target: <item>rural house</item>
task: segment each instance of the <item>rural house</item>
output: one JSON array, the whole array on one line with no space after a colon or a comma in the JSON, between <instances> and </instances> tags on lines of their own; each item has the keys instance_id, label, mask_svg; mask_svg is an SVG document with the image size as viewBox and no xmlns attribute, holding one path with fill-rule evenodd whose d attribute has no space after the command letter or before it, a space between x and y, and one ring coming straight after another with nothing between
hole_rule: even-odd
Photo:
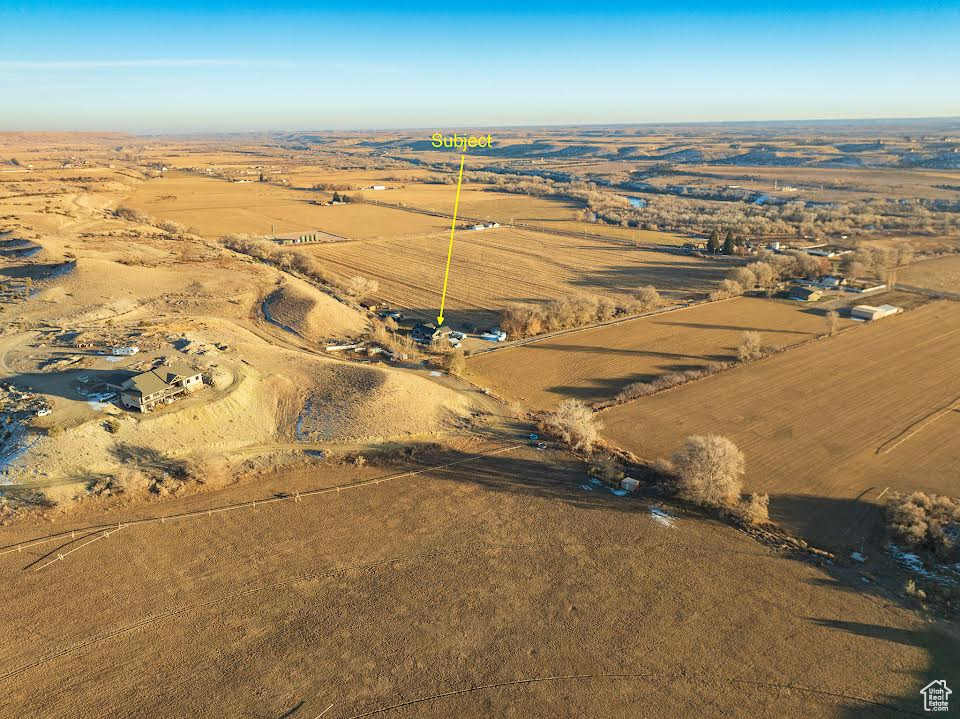
<instances>
[{"instance_id":1,"label":"rural house","mask_svg":"<svg viewBox=\"0 0 960 719\"><path fill-rule=\"evenodd\" d=\"M123 406L143 412L151 410L158 404L169 404L179 397L192 392L202 387L202 376L200 372L180 363L169 365L163 365L125 380L120 386L120 395Z\"/></svg>"},{"instance_id":2,"label":"rural house","mask_svg":"<svg viewBox=\"0 0 960 719\"><path fill-rule=\"evenodd\" d=\"M418 323L411 332L411 336L414 341L421 344L430 345L450 336L452 329L445 325L438 328L434 323Z\"/></svg>"},{"instance_id":3,"label":"rural house","mask_svg":"<svg viewBox=\"0 0 960 719\"><path fill-rule=\"evenodd\" d=\"M816 301L820 299L822 295L820 291L809 287L795 286L789 289L788 296L790 300L805 301Z\"/></svg>"}]
</instances>

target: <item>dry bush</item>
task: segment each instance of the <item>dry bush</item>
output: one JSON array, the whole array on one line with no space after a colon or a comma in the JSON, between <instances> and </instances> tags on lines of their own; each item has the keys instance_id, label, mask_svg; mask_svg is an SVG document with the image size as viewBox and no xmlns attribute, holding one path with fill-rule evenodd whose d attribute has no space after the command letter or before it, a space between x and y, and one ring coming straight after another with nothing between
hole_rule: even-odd
<instances>
[{"instance_id":1,"label":"dry bush","mask_svg":"<svg viewBox=\"0 0 960 719\"><path fill-rule=\"evenodd\" d=\"M736 505L740 497L745 466L744 454L729 439L716 435L688 437L684 444L673 454L671 459L677 479L677 491L682 497L703 506L732 507Z\"/></svg>"},{"instance_id":2,"label":"dry bush","mask_svg":"<svg viewBox=\"0 0 960 719\"><path fill-rule=\"evenodd\" d=\"M149 215L137 209L122 206L117 208L114 214L118 217L122 219L140 224L151 224L151 219Z\"/></svg>"},{"instance_id":3,"label":"dry bush","mask_svg":"<svg viewBox=\"0 0 960 719\"><path fill-rule=\"evenodd\" d=\"M762 358L765 353L762 343L762 339L760 333L749 331L742 333L740 341L738 345L738 355L739 361L744 362L750 361Z\"/></svg>"},{"instance_id":4,"label":"dry bush","mask_svg":"<svg viewBox=\"0 0 960 719\"><path fill-rule=\"evenodd\" d=\"M627 309L633 313L654 310L662 304L661 296L654 286L648 285L641 288L634 293L632 300Z\"/></svg>"},{"instance_id":5,"label":"dry bush","mask_svg":"<svg viewBox=\"0 0 960 719\"><path fill-rule=\"evenodd\" d=\"M914 549L929 549L942 556L950 556L960 548L960 500L941 495L914 492L910 494L893 493L887 503L887 521L889 529L897 540Z\"/></svg>"},{"instance_id":6,"label":"dry bush","mask_svg":"<svg viewBox=\"0 0 960 719\"><path fill-rule=\"evenodd\" d=\"M716 289L709 293L709 300L719 300L742 295L744 290L742 285L730 279L724 279Z\"/></svg>"},{"instance_id":7,"label":"dry bush","mask_svg":"<svg viewBox=\"0 0 960 719\"><path fill-rule=\"evenodd\" d=\"M133 494L144 493L150 488L151 482L150 478L142 471L139 468L131 466L123 466L112 476L109 483L112 492L116 493Z\"/></svg>"},{"instance_id":8,"label":"dry bush","mask_svg":"<svg viewBox=\"0 0 960 719\"><path fill-rule=\"evenodd\" d=\"M228 464L225 458L211 450L202 449L197 451L181 462L180 467L183 478L196 483L216 487L225 485L230 481L231 477Z\"/></svg>"},{"instance_id":9,"label":"dry bush","mask_svg":"<svg viewBox=\"0 0 960 719\"><path fill-rule=\"evenodd\" d=\"M379 289L379 283L375 280L370 279L360 276L353 276L345 283L344 290L351 296L358 300L364 300L375 294Z\"/></svg>"},{"instance_id":10,"label":"dry bush","mask_svg":"<svg viewBox=\"0 0 960 719\"><path fill-rule=\"evenodd\" d=\"M540 305L513 303L506 306L500 311L500 327L512 338L519 338L606 321L620 314L633 313L654 309L661 304L661 299L656 289L650 285L639 289L631 299L620 305L609 298L587 294L580 294L559 298Z\"/></svg>"},{"instance_id":11,"label":"dry bush","mask_svg":"<svg viewBox=\"0 0 960 719\"><path fill-rule=\"evenodd\" d=\"M120 431L122 426L119 420L114 417L109 417L102 422L104 427L110 434L115 434Z\"/></svg>"},{"instance_id":12,"label":"dry bush","mask_svg":"<svg viewBox=\"0 0 960 719\"><path fill-rule=\"evenodd\" d=\"M466 371L466 362L464 350L461 348L456 348L446 356L444 362L444 369L450 374L456 376L460 376Z\"/></svg>"},{"instance_id":13,"label":"dry bush","mask_svg":"<svg viewBox=\"0 0 960 719\"><path fill-rule=\"evenodd\" d=\"M728 273L727 278L736 283L745 289L752 289L758 285L758 280L756 275L752 270L747 267L741 267L733 270Z\"/></svg>"},{"instance_id":14,"label":"dry bush","mask_svg":"<svg viewBox=\"0 0 960 719\"><path fill-rule=\"evenodd\" d=\"M747 523L757 525L769 523L769 495L765 493L751 493L747 498L740 501L735 508L735 515Z\"/></svg>"},{"instance_id":15,"label":"dry bush","mask_svg":"<svg viewBox=\"0 0 960 719\"><path fill-rule=\"evenodd\" d=\"M838 330L839 318L839 313L835 310L829 310L825 316L825 320L826 332L828 336L834 336Z\"/></svg>"},{"instance_id":16,"label":"dry bush","mask_svg":"<svg viewBox=\"0 0 960 719\"><path fill-rule=\"evenodd\" d=\"M590 468L589 474L600 479L608 484L617 484L624 478L625 474L621 466L614 457L607 455L599 460L595 465Z\"/></svg>"},{"instance_id":17,"label":"dry bush","mask_svg":"<svg viewBox=\"0 0 960 719\"><path fill-rule=\"evenodd\" d=\"M556 410L545 415L538 424L541 433L558 439L575 450L590 452L596 442L599 430L602 426L590 408L578 400L569 399L562 402Z\"/></svg>"},{"instance_id":18,"label":"dry bush","mask_svg":"<svg viewBox=\"0 0 960 719\"><path fill-rule=\"evenodd\" d=\"M724 362L711 362L705 367L666 374L644 382L635 382L628 385L609 402L599 404L604 407L619 404L645 396L707 376L727 369L730 365Z\"/></svg>"},{"instance_id":19,"label":"dry bush","mask_svg":"<svg viewBox=\"0 0 960 719\"><path fill-rule=\"evenodd\" d=\"M755 278L756 286L763 287L767 287L775 281L776 277L776 270L769 262L759 261L747 265L745 269L751 272Z\"/></svg>"}]
</instances>

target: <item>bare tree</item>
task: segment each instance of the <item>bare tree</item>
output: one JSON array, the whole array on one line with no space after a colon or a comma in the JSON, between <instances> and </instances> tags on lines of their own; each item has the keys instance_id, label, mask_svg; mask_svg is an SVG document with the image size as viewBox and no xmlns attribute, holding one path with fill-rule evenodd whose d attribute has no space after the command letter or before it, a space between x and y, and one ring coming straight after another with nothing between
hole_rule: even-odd
<instances>
[{"instance_id":1,"label":"bare tree","mask_svg":"<svg viewBox=\"0 0 960 719\"><path fill-rule=\"evenodd\" d=\"M345 286L347 293L359 300L365 299L376 293L379 289L379 285L377 281L360 276L354 276L349 279Z\"/></svg>"},{"instance_id":2,"label":"bare tree","mask_svg":"<svg viewBox=\"0 0 960 719\"><path fill-rule=\"evenodd\" d=\"M744 454L729 439L716 435L688 437L684 444L672 455L672 465L678 479L678 490L682 497L705 506L721 506L732 507L736 505L740 497L745 466Z\"/></svg>"},{"instance_id":3,"label":"bare tree","mask_svg":"<svg viewBox=\"0 0 960 719\"><path fill-rule=\"evenodd\" d=\"M838 329L839 319L839 315L836 310L830 309L825 316L826 330L828 336L834 336Z\"/></svg>"},{"instance_id":4,"label":"bare tree","mask_svg":"<svg viewBox=\"0 0 960 719\"><path fill-rule=\"evenodd\" d=\"M556 410L544 416L538 425L543 433L555 437L575 450L590 452L598 437L598 431L602 426L597 420L592 410L585 404L577 400L569 399L561 403Z\"/></svg>"},{"instance_id":5,"label":"bare tree","mask_svg":"<svg viewBox=\"0 0 960 719\"><path fill-rule=\"evenodd\" d=\"M761 335L759 333L751 331L746 331L741 335L741 339L738 348L738 357L741 362L745 362L753 360L760 359L764 354Z\"/></svg>"},{"instance_id":6,"label":"bare tree","mask_svg":"<svg viewBox=\"0 0 960 719\"><path fill-rule=\"evenodd\" d=\"M728 274L728 278L741 286L745 289L752 289L758 285L757 277L749 267L741 267L733 270Z\"/></svg>"}]
</instances>

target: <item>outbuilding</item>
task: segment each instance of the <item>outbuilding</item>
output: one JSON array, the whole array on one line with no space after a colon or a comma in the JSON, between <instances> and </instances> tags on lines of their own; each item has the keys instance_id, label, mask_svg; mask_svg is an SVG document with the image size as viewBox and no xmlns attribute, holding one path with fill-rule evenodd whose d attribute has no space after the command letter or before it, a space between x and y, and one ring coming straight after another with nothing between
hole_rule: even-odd
<instances>
[{"instance_id":1,"label":"outbuilding","mask_svg":"<svg viewBox=\"0 0 960 719\"><path fill-rule=\"evenodd\" d=\"M799 301L806 301L810 302L819 300L822 296L822 293L818 290L808 287L794 286L789 289L788 295L789 299Z\"/></svg>"},{"instance_id":2,"label":"outbuilding","mask_svg":"<svg viewBox=\"0 0 960 719\"><path fill-rule=\"evenodd\" d=\"M874 321L903 311L901 308L887 304L879 306L861 305L856 306L851 309L851 315L854 319L858 319L866 321Z\"/></svg>"}]
</instances>

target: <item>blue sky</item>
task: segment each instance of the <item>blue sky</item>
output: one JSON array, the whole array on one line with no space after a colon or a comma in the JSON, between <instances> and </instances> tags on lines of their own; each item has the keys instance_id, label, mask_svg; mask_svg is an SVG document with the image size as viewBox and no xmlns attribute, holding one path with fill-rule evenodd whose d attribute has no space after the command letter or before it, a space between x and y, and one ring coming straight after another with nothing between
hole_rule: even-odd
<instances>
[{"instance_id":1,"label":"blue sky","mask_svg":"<svg viewBox=\"0 0 960 719\"><path fill-rule=\"evenodd\" d=\"M156 131L429 127L735 120L960 116L960 4L897 2L709 2L617 3L598 1L534 3L482 2L388 3L259 3L165 3L162 9L142 3L94 2L52 3L0 0L0 129L78 129Z\"/></svg>"}]
</instances>

